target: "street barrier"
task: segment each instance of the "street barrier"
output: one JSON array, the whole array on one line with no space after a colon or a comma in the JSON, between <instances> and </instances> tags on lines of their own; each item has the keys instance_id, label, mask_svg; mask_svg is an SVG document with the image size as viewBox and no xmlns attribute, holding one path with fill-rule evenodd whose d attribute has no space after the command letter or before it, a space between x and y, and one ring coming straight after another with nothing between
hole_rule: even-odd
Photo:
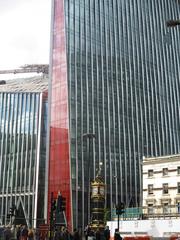
<instances>
[{"instance_id":1,"label":"street barrier","mask_svg":"<svg viewBox=\"0 0 180 240\"><path fill-rule=\"evenodd\" d=\"M151 237L149 236L128 236L123 238L125 240L151 240Z\"/></svg>"},{"instance_id":2,"label":"street barrier","mask_svg":"<svg viewBox=\"0 0 180 240\"><path fill-rule=\"evenodd\" d=\"M149 240L154 239L150 236L124 236L123 234L123 240ZM114 237L111 237L110 240L114 240ZM173 240L175 239L170 239Z\"/></svg>"}]
</instances>

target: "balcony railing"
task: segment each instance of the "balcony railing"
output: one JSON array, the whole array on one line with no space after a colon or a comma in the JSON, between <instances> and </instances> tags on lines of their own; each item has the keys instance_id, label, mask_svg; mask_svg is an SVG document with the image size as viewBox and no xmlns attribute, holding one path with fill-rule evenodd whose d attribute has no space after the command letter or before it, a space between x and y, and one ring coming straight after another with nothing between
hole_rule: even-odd
<instances>
[{"instance_id":1,"label":"balcony railing","mask_svg":"<svg viewBox=\"0 0 180 240\"><path fill-rule=\"evenodd\" d=\"M159 206L143 207L143 217L144 219L155 218L180 218L180 205L167 205L165 206L161 205Z\"/></svg>"},{"instance_id":2,"label":"balcony railing","mask_svg":"<svg viewBox=\"0 0 180 240\"><path fill-rule=\"evenodd\" d=\"M159 219L176 218L180 218L180 205L168 205L164 206L163 205L159 206L155 206L139 208L126 208L124 213L120 216L121 220L140 219ZM117 220L117 216L115 211L113 208L112 216L112 220Z\"/></svg>"}]
</instances>

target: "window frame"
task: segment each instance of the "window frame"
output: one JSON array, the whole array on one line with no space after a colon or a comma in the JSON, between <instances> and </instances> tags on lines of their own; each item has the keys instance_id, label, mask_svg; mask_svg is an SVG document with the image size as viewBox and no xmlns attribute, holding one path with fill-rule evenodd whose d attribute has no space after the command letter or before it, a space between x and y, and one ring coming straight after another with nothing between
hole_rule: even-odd
<instances>
[{"instance_id":1,"label":"window frame","mask_svg":"<svg viewBox=\"0 0 180 240\"><path fill-rule=\"evenodd\" d=\"M163 214L169 214L169 203L163 203Z\"/></svg>"},{"instance_id":2,"label":"window frame","mask_svg":"<svg viewBox=\"0 0 180 240\"><path fill-rule=\"evenodd\" d=\"M180 202L178 202L177 205L177 213L180 213Z\"/></svg>"},{"instance_id":3,"label":"window frame","mask_svg":"<svg viewBox=\"0 0 180 240\"><path fill-rule=\"evenodd\" d=\"M150 215L154 214L154 204L148 204L148 214Z\"/></svg>"},{"instance_id":4,"label":"window frame","mask_svg":"<svg viewBox=\"0 0 180 240\"><path fill-rule=\"evenodd\" d=\"M169 192L169 190L168 183L163 183L162 190L163 190L163 194L168 194Z\"/></svg>"},{"instance_id":5,"label":"window frame","mask_svg":"<svg viewBox=\"0 0 180 240\"><path fill-rule=\"evenodd\" d=\"M152 169L148 169L148 177L153 177L154 175L154 170Z\"/></svg>"},{"instance_id":6,"label":"window frame","mask_svg":"<svg viewBox=\"0 0 180 240\"><path fill-rule=\"evenodd\" d=\"M153 185L154 184L148 184L148 195L150 195L154 194L154 192L153 189L154 191Z\"/></svg>"},{"instance_id":7,"label":"window frame","mask_svg":"<svg viewBox=\"0 0 180 240\"><path fill-rule=\"evenodd\" d=\"M180 182L177 182L177 193L180 194Z\"/></svg>"},{"instance_id":8,"label":"window frame","mask_svg":"<svg viewBox=\"0 0 180 240\"><path fill-rule=\"evenodd\" d=\"M168 176L168 168L163 168L162 171L162 175L164 176Z\"/></svg>"}]
</instances>

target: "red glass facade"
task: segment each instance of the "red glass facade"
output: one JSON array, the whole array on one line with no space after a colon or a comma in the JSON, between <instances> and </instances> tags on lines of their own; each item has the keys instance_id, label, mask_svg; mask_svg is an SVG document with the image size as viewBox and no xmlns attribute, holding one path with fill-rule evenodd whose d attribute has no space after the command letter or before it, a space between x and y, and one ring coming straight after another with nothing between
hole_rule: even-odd
<instances>
[{"instance_id":1,"label":"red glass facade","mask_svg":"<svg viewBox=\"0 0 180 240\"><path fill-rule=\"evenodd\" d=\"M48 195L49 211L50 209L50 205L51 191L54 195L56 197L59 191L66 199L66 213L68 228L72 229L71 206L71 197L70 190L71 186L70 181L70 166L69 143L69 127L68 104L68 96L67 75L66 52L65 28L64 1L55 0L54 3L53 35L52 52L52 67L51 90L51 101L50 106L51 110L50 131L50 143L49 166L49 180Z\"/></svg>"}]
</instances>

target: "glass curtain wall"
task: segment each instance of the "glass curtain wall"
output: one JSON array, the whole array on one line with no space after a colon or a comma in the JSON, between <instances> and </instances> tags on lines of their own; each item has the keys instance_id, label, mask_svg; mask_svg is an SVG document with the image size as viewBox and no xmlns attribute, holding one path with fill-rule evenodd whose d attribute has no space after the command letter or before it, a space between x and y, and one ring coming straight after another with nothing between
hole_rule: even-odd
<instances>
[{"instance_id":1,"label":"glass curtain wall","mask_svg":"<svg viewBox=\"0 0 180 240\"><path fill-rule=\"evenodd\" d=\"M107 189L106 207L112 209L114 205L121 201L125 203L127 207L138 206L141 202L141 162L143 156L155 156L179 153L180 149L180 130L179 126L180 118L179 111L180 107L179 96L180 92L179 73L179 56L180 52L179 41L179 29L171 29L166 27L166 20L178 17L179 1L159 0L146 1L142 0L77 0L64 0L68 73L68 77L71 154L72 192L74 219L75 226L84 226L87 222L87 205L88 173L90 168L90 180L95 177L100 162L103 162L102 171ZM94 133L97 137L92 140L91 149L88 149L88 141L82 137L86 133Z\"/></svg>"},{"instance_id":2,"label":"glass curtain wall","mask_svg":"<svg viewBox=\"0 0 180 240\"><path fill-rule=\"evenodd\" d=\"M38 171L43 168L43 164L39 163L39 170L37 162L39 158L38 149L40 149L39 140L41 130L41 107L40 103L42 98L42 95L38 93L0 93L0 224L9 224L9 218L8 216L10 207L15 206L17 210L16 223L24 223L30 226L34 226L34 222L37 221L35 214L35 207L37 200L37 183L36 185ZM39 177L43 188L44 181L42 176ZM45 149L41 149L44 151L44 159L45 157ZM40 205L43 206L43 201ZM40 217L43 217L42 213Z\"/></svg>"}]
</instances>

